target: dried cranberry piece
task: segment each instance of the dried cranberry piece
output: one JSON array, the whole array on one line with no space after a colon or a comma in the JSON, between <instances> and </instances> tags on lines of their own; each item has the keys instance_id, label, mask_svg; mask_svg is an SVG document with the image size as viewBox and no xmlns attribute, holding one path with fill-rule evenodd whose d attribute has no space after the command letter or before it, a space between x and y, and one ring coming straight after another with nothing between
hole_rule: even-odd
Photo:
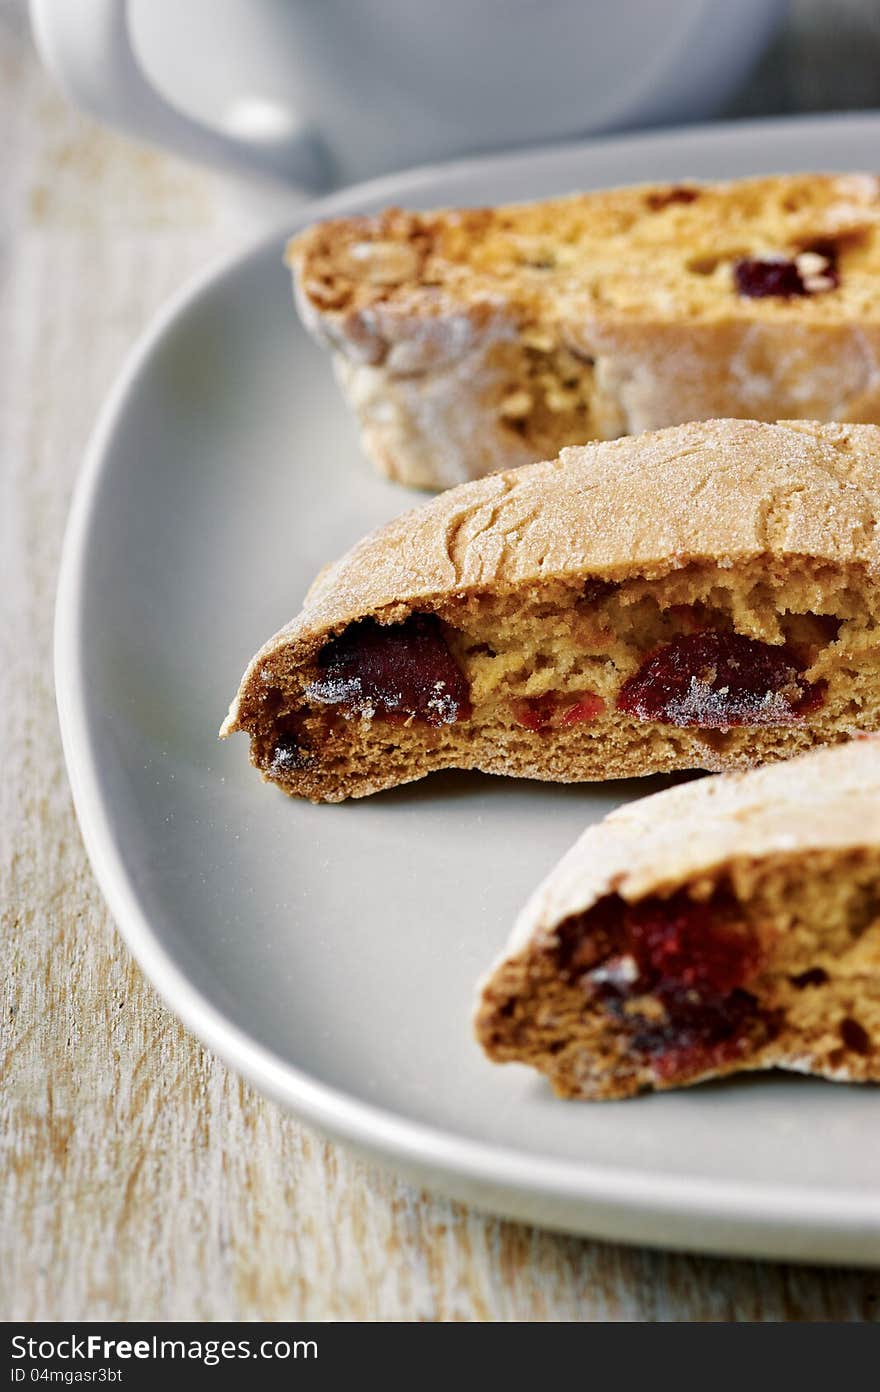
<instances>
[{"instance_id":1,"label":"dried cranberry piece","mask_svg":"<svg viewBox=\"0 0 880 1392\"><path fill-rule=\"evenodd\" d=\"M788 647L769 644L734 633L706 631L680 636L651 655L636 674L624 683L617 698L617 708L643 721L720 730L736 726L782 726L792 724L822 703L825 683L812 684L803 679L798 658Z\"/></svg>"},{"instance_id":2,"label":"dried cranberry piece","mask_svg":"<svg viewBox=\"0 0 880 1392\"><path fill-rule=\"evenodd\" d=\"M563 977L572 981L601 963L606 964L623 948L623 936L622 904L617 896L611 895L602 899L585 913L573 915L562 922L557 928L555 954L557 968Z\"/></svg>"},{"instance_id":3,"label":"dried cranberry piece","mask_svg":"<svg viewBox=\"0 0 880 1392\"><path fill-rule=\"evenodd\" d=\"M556 709L555 699L551 696L543 696L524 700L513 704L513 714L518 724L536 733L540 733L549 728L553 720Z\"/></svg>"},{"instance_id":4,"label":"dried cranberry piece","mask_svg":"<svg viewBox=\"0 0 880 1392\"><path fill-rule=\"evenodd\" d=\"M651 1056L659 1073L666 1078L712 1064L733 1051L760 1018L757 1000L748 990L737 988L723 997L691 998L684 993L664 994L665 1018L655 1021L638 1019L633 1028L632 1045L638 1051Z\"/></svg>"},{"instance_id":5,"label":"dried cranberry piece","mask_svg":"<svg viewBox=\"0 0 880 1392\"><path fill-rule=\"evenodd\" d=\"M341 707L346 714L416 719L436 727L470 717L469 685L449 651L440 621L433 615L415 614L401 624L382 626L373 619L358 620L324 646L318 657L319 676L307 687L307 698L326 705Z\"/></svg>"},{"instance_id":6,"label":"dried cranberry piece","mask_svg":"<svg viewBox=\"0 0 880 1392\"><path fill-rule=\"evenodd\" d=\"M581 697L561 715L561 722L562 726L571 726L579 723L592 721L604 712L606 703L603 699L594 693L588 692Z\"/></svg>"},{"instance_id":7,"label":"dried cranberry piece","mask_svg":"<svg viewBox=\"0 0 880 1392\"><path fill-rule=\"evenodd\" d=\"M734 265L734 280L737 293L743 297L753 298L774 297L790 298L807 294L806 288L794 261L781 258L750 258L738 260Z\"/></svg>"},{"instance_id":8,"label":"dried cranberry piece","mask_svg":"<svg viewBox=\"0 0 880 1392\"><path fill-rule=\"evenodd\" d=\"M837 288L840 282L835 251L817 247L809 252L814 257L822 257L827 264L812 276L803 272L797 261L781 257L745 258L735 262L733 270L735 287L739 296L751 298L775 297L788 298L808 295Z\"/></svg>"},{"instance_id":9,"label":"dried cranberry piece","mask_svg":"<svg viewBox=\"0 0 880 1392\"><path fill-rule=\"evenodd\" d=\"M869 1034L859 1022L849 1016L840 1021L839 1030L840 1036L845 1048L854 1052L865 1055L871 1052L871 1040Z\"/></svg>"},{"instance_id":10,"label":"dried cranberry piece","mask_svg":"<svg viewBox=\"0 0 880 1392\"><path fill-rule=\"evenodd\" d=\"M596 719L605 709L606 702L593 692L586 691L573 698L550 693L540 697L531 698L513 703L512 712L518 724L536 733L541 733L551 728L566 727Z\"/></svg>"},{"instance_id":11,"label":"dried cranberry piece","mask_svg":"<svg viewBox=\"0 0 880 1392\"><path fill-rule=\"evenodd\" d=\"M751 974L757 962L757 948L752 934L739 920L735 904L717 895L711 901L696 901L682 891L665 900L649 900L628 908L624 920L624 948L633 956L638 968L637 986L639 990L722 995L741 985Z\"/></svg>"},{"instance_id":12,"label":"dried cranberry piece","mask_svg":"<svg viewBox=\"0 0 880 1392\"><path fill-rule=\"evenodd\" d=\"M750 929L741 920L735 899L722 891L707 901L695 901L681 890L666 900L652 898L628 907L613 895L562 925L558 931L557 959L560 971L572 981L586 976L603 1006L627 1028L633 1049L650 1057L658 1076L668 1080L709 1069L742 1050L748 1041L766 1042L778 1028L778 1022L746 987L760 965L760 948ZM660 1008L656 1017L631 1007L633 999L652 996Z\"/></svg>"},{"instance_id":13,"label":"dried cranberry piece","mask_svg":"<svg viewBox=\"0 0 880 1392\"><path fill-rule=\"evenodd\" d=\"M776 1038L784 1021L783 1011L763 1009L749 991L738 989L720 1000L692 1003L682 1006L670 1029L648 1025L634 1035L633 1044L650 1057L653 1070L658 1079L673 1083L715 1070L752 1049L761 1047Z\"/></svg>"}]
</instances>

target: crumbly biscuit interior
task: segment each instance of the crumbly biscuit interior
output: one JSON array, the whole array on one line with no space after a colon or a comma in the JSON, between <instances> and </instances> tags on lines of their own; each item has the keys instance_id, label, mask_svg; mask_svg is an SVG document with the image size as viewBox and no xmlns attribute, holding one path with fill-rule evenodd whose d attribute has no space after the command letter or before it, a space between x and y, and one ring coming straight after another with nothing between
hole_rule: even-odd
<instances>
[{"instance_id":1,"label":"crumbly biscuit interior","mask_svg":"<svg viewBox=\"0 0 880 1392\"><path fill-rule=\"evenodd\" d=\"M630 990L622 1006L602 985L609 980L608 960L588 961L584 970L567 970L560 963L560 942L568 931L564 924L501 965L487 984L477 1014L477 1036L489 1056L497 1062L514 1061L531 1065L546 1075L560 1096L598 1099L627 1097L646 1089L664 1089L738 1071L779 1067L854 1082L880 1079L880 850L867 848L736 861L721 873L684 885L686 895L709 906L722 902L755 946L753 961L743 986L749 997L749 1017L720 1045L700 1047L684 1025L682 1049L664 992ZM596 912L621 917L626 908L614 894L583 916L577 930L587 943ZM652 904L662 916L664 900L657 898ZM693 997L699 1008L699 986Z\"/></svg>"},{"instance_id":2,"label":"crumbly biscuit interior","mask_svg":"<svg viewBox=\"0 0 880 1392\"><path fill-rule=\"evenodd\" d=\"M471 710L452 723L432 725L416 717L391 721L374 712L360 713L309 700L308 687L316 669L291 665L282 647L262 670L263 693L249 720L254 763L288 791L323 801L362 795L444 768L476 769L566 782L673 770L745 767L880 727L880 600L864 576L805 561L799 565L755 562L752 566L692 565L664 576L623 580L559 580L500 596L478 595L449 599L438 610L446 642L469 686ZM704 728L641 720L616 708L621 688L655 652L682 635L702 631L734 633L798 653L805 681L822 686L818 707L790 723ZM279 731L297 747L297 759L278 758Z\"/></svg>"}]
</instances>

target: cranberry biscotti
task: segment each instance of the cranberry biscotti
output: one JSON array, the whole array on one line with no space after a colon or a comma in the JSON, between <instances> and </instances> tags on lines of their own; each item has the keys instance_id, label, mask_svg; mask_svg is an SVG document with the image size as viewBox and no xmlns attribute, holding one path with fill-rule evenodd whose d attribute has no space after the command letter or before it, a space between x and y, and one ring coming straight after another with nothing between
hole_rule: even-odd
<instances>
[{"instance_id":1,"label":"cranberry biscotti","mask_svg":"<svg viewBox=\"0 0 880 1392\"><path fill-rule=\"evenodd\" d=\"M495 470L553 457L565 446L711 417L806 418L880 423L880 180L872 175L793 175L717 184L632 187L519 206L426 213L393 211L315 224L291 242L288 253L303 321L333 354L337 376L359 420L365 449L382 471L406 483L441 489Z\"/></svg>"},{"instance_id":2,"label":"cranberry biscotti","mask_svg":"<svg viewBox=\"0 0 880 1392\"><path fill-rule=\"evenodd\" d=\"M880 511L880 428L868 426L712 421L566 450L558 460L490 476L449 491L369 536L317 578L298 617L256 653L221 732L246 731L255 767L287 793L323 802L363 796L449 767L568 782L686 769L722 770L767 762L880 727Z\"/></svg>"},{"instance_id":3,"label":"cranberry biscotti","mask_svg":"<svg viewBox=\"0 0 880 1392\"><path fill-rule=\"evenodd\" d=\"M646 1089L665 1089L743 1070L781 1068L849 1081L880 1080L880 739L874 736L810 753L783 765L689 783L629 804L587 830L535 894L518 921L508 950L481 988L476 1017L477 1037L492 1060L526 1063L545 1073L561 1096L596 1099L625 1097Z\"/></svg>"}]
</instances>

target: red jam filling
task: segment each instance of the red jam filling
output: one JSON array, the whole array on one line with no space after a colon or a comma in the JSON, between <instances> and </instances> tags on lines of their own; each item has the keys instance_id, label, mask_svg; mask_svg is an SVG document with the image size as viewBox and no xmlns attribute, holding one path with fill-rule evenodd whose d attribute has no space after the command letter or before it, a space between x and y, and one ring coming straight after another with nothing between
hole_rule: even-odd
<instances>
[{"instance_id":1,"label":"red jam filling","mask_svg":"<svg viewBox=\"0 0 880 1392\"><path fill-rule=\"evenodd\" d=\"M449 651L440 621L434 615L413 615L401 624L382 626L372 619L358 620L324 646L318 657L319 674L306 690L307 699L341 709L345 715L378 716L394 720L415 719L437 728L470 717L469 685Z\"/></svg>"},{"instance_id":2,"label":"red jam filling","mask_svg":"<svg viewBox=\"0 0 880 1392\"><path fill-rule=\"evenodd\" d=\"M666 1079L707 1070L741 1051L747 1041L762 1043L771 1037L777 1024L745 987L760 965L759 947L749 928L739 920L735 900L721 892L708 901L695 901L681 890L666 900L650 899L631 907L612 897L559 927L557 957L561 971L572 979L584 978L604 1007L626 1026L634 1049L650 1058L657 1075ZM659 1009L647 1011L633 1007L644 997L653 998Z\"/></svg>"},{"instance_id":3,"label":"red jam filling","mask_svg":"<svg viewBox=\"0 0 880 1392\"><path fill-rule=\"evenodd\" d=\"M574 698L570 696L561 697L553 694L514 703L513 708L514 717L521 726L537 733L562 727L569 727L596 719L605 709L605 701L595 693L585 692Z\"/></svg>"},{"instance_id":4,"label":"red jam filling","mask_svg":"<svg viewBox=\"0 0 880 1392\"><path fill-rule=\"evenodd\" d=\"M802 275L796 262L782 257L750 258L741 259L734 264L733 272L736 291L741 297L752 298L774 297L787 298L810 295L819 292L837 288L840 283L835 254L827 249L816 248L817 253L823 256L827 264L813 283Z\"/></svg>"},{"instance_id":5,"label":"red jam filling","mask_svg":"<svg viewBox=\"0 0 880 1392\"><path fill-rule=\"evenodd\" d=\"M724 729L736 726L781 726L792 724L818 707L824 698L825 683L810 684L802 677L800 660L791 649L754 640L735 633L706 631L680 636L651 655L636 674L624 683L617 698L617 708L644 721L709 729Z\"/></svg>"}]
</instances>

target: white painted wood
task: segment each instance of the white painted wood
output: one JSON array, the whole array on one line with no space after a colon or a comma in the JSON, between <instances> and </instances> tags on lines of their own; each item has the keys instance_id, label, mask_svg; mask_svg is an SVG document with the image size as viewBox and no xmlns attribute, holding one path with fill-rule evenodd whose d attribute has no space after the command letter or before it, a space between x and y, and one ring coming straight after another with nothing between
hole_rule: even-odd
<instances>
[{"instance_id":1,"label":"white painted wood","mask_svg":"<svg viewBox=\"0 0 880 1392\"><path fill-rule=\"evenodd\" d=\"M267 213L231 186L101 131L69 109L33 60L20 4L0 0L0 706L0 891L4 949L0 1012L0 1319L198 1319L875 1320L880 1280L871 1274L776 1267L652 1253L559 1237L483 1217L416 1192L322 1141L249 1089L195 1042L160 1005L113 929L84 857L63 770L52 691L51 623L58 555L73 478L97 408L129 344L167 295L208 259L245 241Z\"/></svg>"}]
</instances>

